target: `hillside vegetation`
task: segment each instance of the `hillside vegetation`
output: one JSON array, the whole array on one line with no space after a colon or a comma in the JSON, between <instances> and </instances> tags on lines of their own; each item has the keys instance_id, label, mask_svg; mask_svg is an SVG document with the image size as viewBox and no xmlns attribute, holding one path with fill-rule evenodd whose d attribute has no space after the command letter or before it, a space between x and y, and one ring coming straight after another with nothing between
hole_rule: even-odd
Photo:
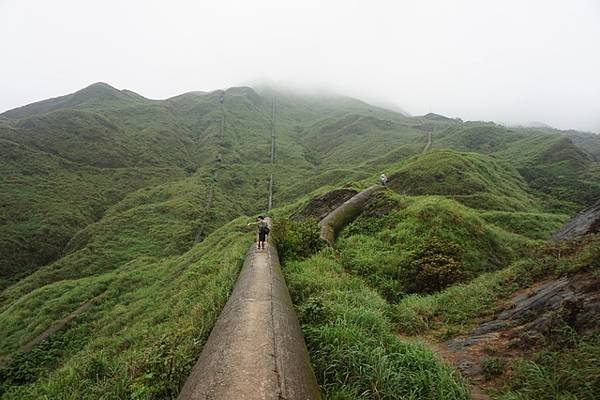
<instances>
[{"instance_id":1,"label":"hillside vegetation","mask_svg":"<svg viewBox=\"0 0 600 400\"><path fill-rule=\"evenodd\" d=\"M233 88L211 92L190 92L165 100L152 100L99 82L67 96L36 103L0 114L0 393L4 399L155 399L176 398L228 296L253 236L245 225L267 208L269 176L274 175L274 234L282 260L282 265L325 399L469 399L469 382L425 345L404 339L407 334L451 337L491 314L485 307L544 274L528 275L524 266L531 265L544 241L573 213L600 198L600 167L595 149L600 139L580 132L507 127L485 122L465 122L433 114L413 118L342 96L304 96L272 89ZM376 183L381 171L390 175L389 189L370 199L360 216L341 232L335 245L327 248L319 239L317 221L302 215L313 198L339 188L363 189ZM544 390L530 385L530 397L520 397L517 386L504 388L503 398L533 398ZM597 343L586 337L570 353L573 359ZM270 165L271 132L275 132L275 161ZM433 150L421 155L431 133ZM44 342L36 338L60 325ZM526 381L531 371L524 368L520 376Z\"/></svg>"}]
</instances>

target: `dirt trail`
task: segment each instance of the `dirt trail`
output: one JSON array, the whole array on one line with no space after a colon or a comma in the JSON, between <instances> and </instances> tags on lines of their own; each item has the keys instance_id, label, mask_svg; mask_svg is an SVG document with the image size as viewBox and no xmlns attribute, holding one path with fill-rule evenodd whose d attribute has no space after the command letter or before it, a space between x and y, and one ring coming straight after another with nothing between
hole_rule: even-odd
<instances>
[{"instance_id":1,"label":"dirt trail","mask_svg":"<svg viewBox=\"0 0 600 400\"><path fill-rule=\"evenodd\" d=\"M418 343L423 345L429 348L441 358L442 360L458 369L458 365L460 361L456 357L456 355L451 352L445 344L435 342L425 337L415 336L408 336L401 334L397 334L398 338L405 342ZM471 400L493 400L490 396L485 393L482 386L480 386L480 382L468 379L471 393Z\"/></svg>"},{"instance_id":2,"label":"dirt trail","mask_svg":"<svg viewBox=\"0 0 600 400\"><path fill-rule=\"evenodd\" d=\"M220 316L198 360L179 395L179 399L217 399L306 400L319 398L319 388L310 364L308 354L283 276L280 269L276 248L269 244L267 250L257 250L254 244L249 251L234 290Z\"/></svg>"},{"instance_id":3,"label":"dirt trail","mask_svg":"<svg viewBox=\"0 0 600 400\"><path fill-rule=\"evenodd\" d=\"M106 296L107 292L104 292L84 303L66 317L56 322L35 338L19 349L20 352L29 352L38 344L47 339L54 334L70 325L77 317L85 312L95 305L100 303L102 299Z\"/></svg>"}]
</instances>

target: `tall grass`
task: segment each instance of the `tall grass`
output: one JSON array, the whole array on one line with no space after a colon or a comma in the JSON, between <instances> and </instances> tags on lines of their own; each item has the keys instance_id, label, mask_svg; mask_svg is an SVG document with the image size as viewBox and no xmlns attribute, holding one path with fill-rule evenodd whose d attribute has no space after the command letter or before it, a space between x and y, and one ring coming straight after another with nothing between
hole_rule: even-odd
<instances>
[{"instance_id":1,"label":"tall grass","mask_svg":"<svg viewBox=\"0 0 600 400\"><path fill-rule=\"evenodd\" d=\"M436 357L430 350L418 344L404 343L393 334L392 324L387 316L389 309L388 303L362 280L347 273L336 259L335 253L329 250L324 251L303 261L294 261L287 263L284 269L290 291L298 312L315 371L325 397L329 399L367 399L371 398L388 399L469 399L468 390L460 376Z\"/></svg>"},{"instance_id":2,"label":"tall grass","mask_svg":"<svg viewBox=\"0 0 600 400\"><path fill-rule=\"evenodd\" d=\"M114 398L161 399L176 397L229 294L252 238L244 229L246 219L239 219L213 233L205 241L180 255L159 258L140 254L118 269L87 277L61 281L35 289L3 310L0 316L2 323L2 352L12 354L12 360L1 370L4 399L74 398L83 399ZM22 354L14 351L34 337L56 319L61 318L100 291L107 291L106 297L80 317L75 324L34 348L30 353Z\"/></svg>"}]
</instances>

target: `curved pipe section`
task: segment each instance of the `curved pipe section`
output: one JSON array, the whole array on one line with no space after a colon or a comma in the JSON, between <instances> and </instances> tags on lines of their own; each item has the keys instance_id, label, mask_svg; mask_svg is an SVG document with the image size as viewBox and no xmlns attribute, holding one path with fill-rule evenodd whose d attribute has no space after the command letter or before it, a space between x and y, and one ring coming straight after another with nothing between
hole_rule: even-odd
<instances>
[{"instance_id":1,"label":"curved pipe section","mask_svg":"<svg viewBox=\"0 0 600 400\"><path fill-rule=\"evenodd\" d=\"M269 243L267 250L257 250L255 244L250 248L232 294L219 317L200 356L178 398L182 400L194 399L303 400L320 399L319 388L312 368L297 318L293 309L291 299L281 271L276 248Z\"/></svg>"},{"instance_id":2,"label":"curved pipe section","mask_svg":"<svg viewBox=\"0 0 600 400\"><path fill-rule=\"evenodd\" d=\"M334 243L337 235L342 228L354 220L361 212L366 201L375 193L385 188L382 186L374 185L357 194L348 200L329 214L319 222L320 230L320 237L330 245Z\"/></svg>"}]
</instances>

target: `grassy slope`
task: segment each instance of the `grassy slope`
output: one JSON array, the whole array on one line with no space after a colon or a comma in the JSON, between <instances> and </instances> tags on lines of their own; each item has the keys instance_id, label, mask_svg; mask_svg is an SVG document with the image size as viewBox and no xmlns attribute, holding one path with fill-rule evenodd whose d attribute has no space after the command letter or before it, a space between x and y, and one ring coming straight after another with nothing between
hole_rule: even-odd
<instances>
[{"instance_id":1,"label":"grassy slope","mask_svg":"<svg viewBox=\"0 0 600 400\"><path fill-rule=\"evenodd\" d=\"M472 151L494 155L506 161L517 170L534 190L546 194L545 207L548 211L572 213L595 202L600 195L600 180L597 149L600 145L600 136L573 131L560 131L552 129L522 128L507 128L492 123L468 122L463 124L446 127L439 127L434 133L433 148L450 148L462 151Z\"/></svg>"},{"instance_id":2,"label":"grassy slope","mask_svg":"<svg viewBox=\"0 0 600 400\"><path fill-rule=\"evenodd\" d=\"M0 261L0 289L16 279L57 258L72 236L83 227L99 219L109 205L117 201L130 191L140 187L181 178L183 173L175 168L163 167L102 169L80 165L50 154L37 151L11 141L0 139L0 198L2 202L0 217L2 224L0 231L0 252L4 255Z\"/></svg>"},{"instance_id":3,"label":"grassy slope","mask_svg":"<svg viewBox=\"0 0 600 400\"><path fill-rule=\"evenodd\" d=\"M429 329L427 324L433 324L443 338L464 330L492 314L496 300L519 287L518 282L531 282L532 267L520 262L565 221L566 215L531 211L543 209L544 196L530 190L515 170L494 159L471 153L460 153L445 151L418 156L395 165L406 187L437 195L408 196L387 192L379 194L368 202L362 215L343 231L334 249L326 249L304 259L302 254L310 254L312 232L303 225L296 232L289 224L279 242L307 249L300 251L285 250L284 271L297 308L318 378L327 398L373 398L377 392L382 398L398 398L408 396L404 382L427 381L432 375L440 386L428 386L434 392L427 392L421 384L411 383L417 398L462 398L466 392L459 378L444 374L447 368L432 359L427 349L393 336L396 328L409 335ZM439 241L456 245L460 250L458 257L466 272L462 279L472 280L467 284L453 285L445 291L432 295L406 294L414 290L411 272L419 250ZM454 194L463 193L487 193L485 200L471 202L472 208L459 203L463 198ZM488 204L499 205L505 210L507 204L523 205L508 211L495 210ZM531 273L517 280L515 271ZM440 172L446 175L444 180L435 179ZM431 307L423 304L433 298Z\"/></svg>"},{"instance_id":4,"label":"grassy slope","mask_svg":"<svg viewBox=\"0 0 600 400\"><path fill-rule=\"evenodd\" d=\"M112 208L100 222L89 227L75 238L72 253L53 264L38 271L8 290L0 316L2 330L0 347L2 354L11 354L14 360L0 372L7 387L5 398L39 398L44 396L67 398L160 398L176 396L231 288L252 237L244 228L244 221L236 220L211 234L203 243L193 247L195 197L204 194L198 185L188 181L136 192ZM77 320L77 324L38 346L31 353L21 354L14 351L35 337L53 322L67 315L83 302L105 291L107 295L98 306L94 307Z\"/></svg>"},{"instance_id":5,"label":"grassy slope","mask_svg":"<svg viewBox=\"0 0 600 400\"><path fill-rule=\"evenodd\" d=\"M33 106L0 118L0 143L10 150L0 166L6 171L0 197L5 219L0 244L13 246L14 231L20 235L17 266L10 271L27 272L65 252L65 256L1 292L2 353L14 356L14 363L1 372L11 387L6 398L60 397L72 392L72 398L167 398L175 396L229 291L250 236L239 232L239 220L211 234L203 243L190 249L197 228L207 223L210 232L236 216L263 211L266 202L272 92L238 88L208 93L190 93L164 101L152 101L126 91L96 85L71 97ZM528 132L487 131L488 124L467 124L431 117L409 118L345 98L309 98L276 93L277 158L274 170L276 204L285 205L331 186L354 184L361 188L375 181L380 170L399 171L426 194L439 196L407 197L391 196L392 212L364 216L345 232L336 251L319 254L307 260L289 260L288 275L318 374L328 397L359 398L380 393L386 397L429 398L466 398L465 383L426 349L399 341L393 334L396 303L405 293L401 271L413 255L414 246L422 246L432 235L464 246L463 260L471 276L503 266L520 255L520 245L545 238L565 217L541 211L564 211L577 206L568 187L563 200L549 206L548 198L530 189L516 171L501 160L508 160L518 167L536 162L551 166L549 174L573 172L580 154L569 149L558 160L541 157L549 147L529 142ZM14 351L81 303L106 290L108 294L101 304L82 316L76 325L23 356ZM405 161L421 151L430 130L436 143L462 150L497 154L497 159L470 153L439 152ZM578 183L593 194L597 165L584 160ZM27 264L39 250L40 233L46 238L60 237L43 259ZM211 186L214 192L213 209L204 209ZM220 134L221 115L225 116L225 135ZM283 217L293 209L288 207L275 213ZM313 322L314 308L325 312ZM332 267L326 280L321 265ZM519 146L510 147L511 140L522 140Z\"/></svg>"},{"instance_id":6,"label":"grassy slope","mask_svg":"<svg viewBox=\"0 0 600 400\"><path fill-rule=\"evenodd\" d=\"M402 342L394 336L388 314L388 303L360 278L347 273L331 252L325 252L302 261L287 262L284 269L293 300L297 307L304 334L314 367L326 399L351 399L370 398L393 399L403 398L408 399L468 399L468 391L459 376L450 368L439 361L431 351L422 346Z\"/></svg>"},{"instance_id":7,"label":"grassy slope","mask_svg":"<svg viewBox=\"0 0 600 400\"><path fill-rule=\"evenodd\" d=\"M458 153L447 150L429 152L422 156L416 157L400 165L398 170L390 176L390 187L397 192L413 195L429 194L434 195L442 195L453 198L471 207L492 210L517 211L536 211L541 207L517 171L500 161L487 156L474 153Z\"/></svg>"}]
</instances>

